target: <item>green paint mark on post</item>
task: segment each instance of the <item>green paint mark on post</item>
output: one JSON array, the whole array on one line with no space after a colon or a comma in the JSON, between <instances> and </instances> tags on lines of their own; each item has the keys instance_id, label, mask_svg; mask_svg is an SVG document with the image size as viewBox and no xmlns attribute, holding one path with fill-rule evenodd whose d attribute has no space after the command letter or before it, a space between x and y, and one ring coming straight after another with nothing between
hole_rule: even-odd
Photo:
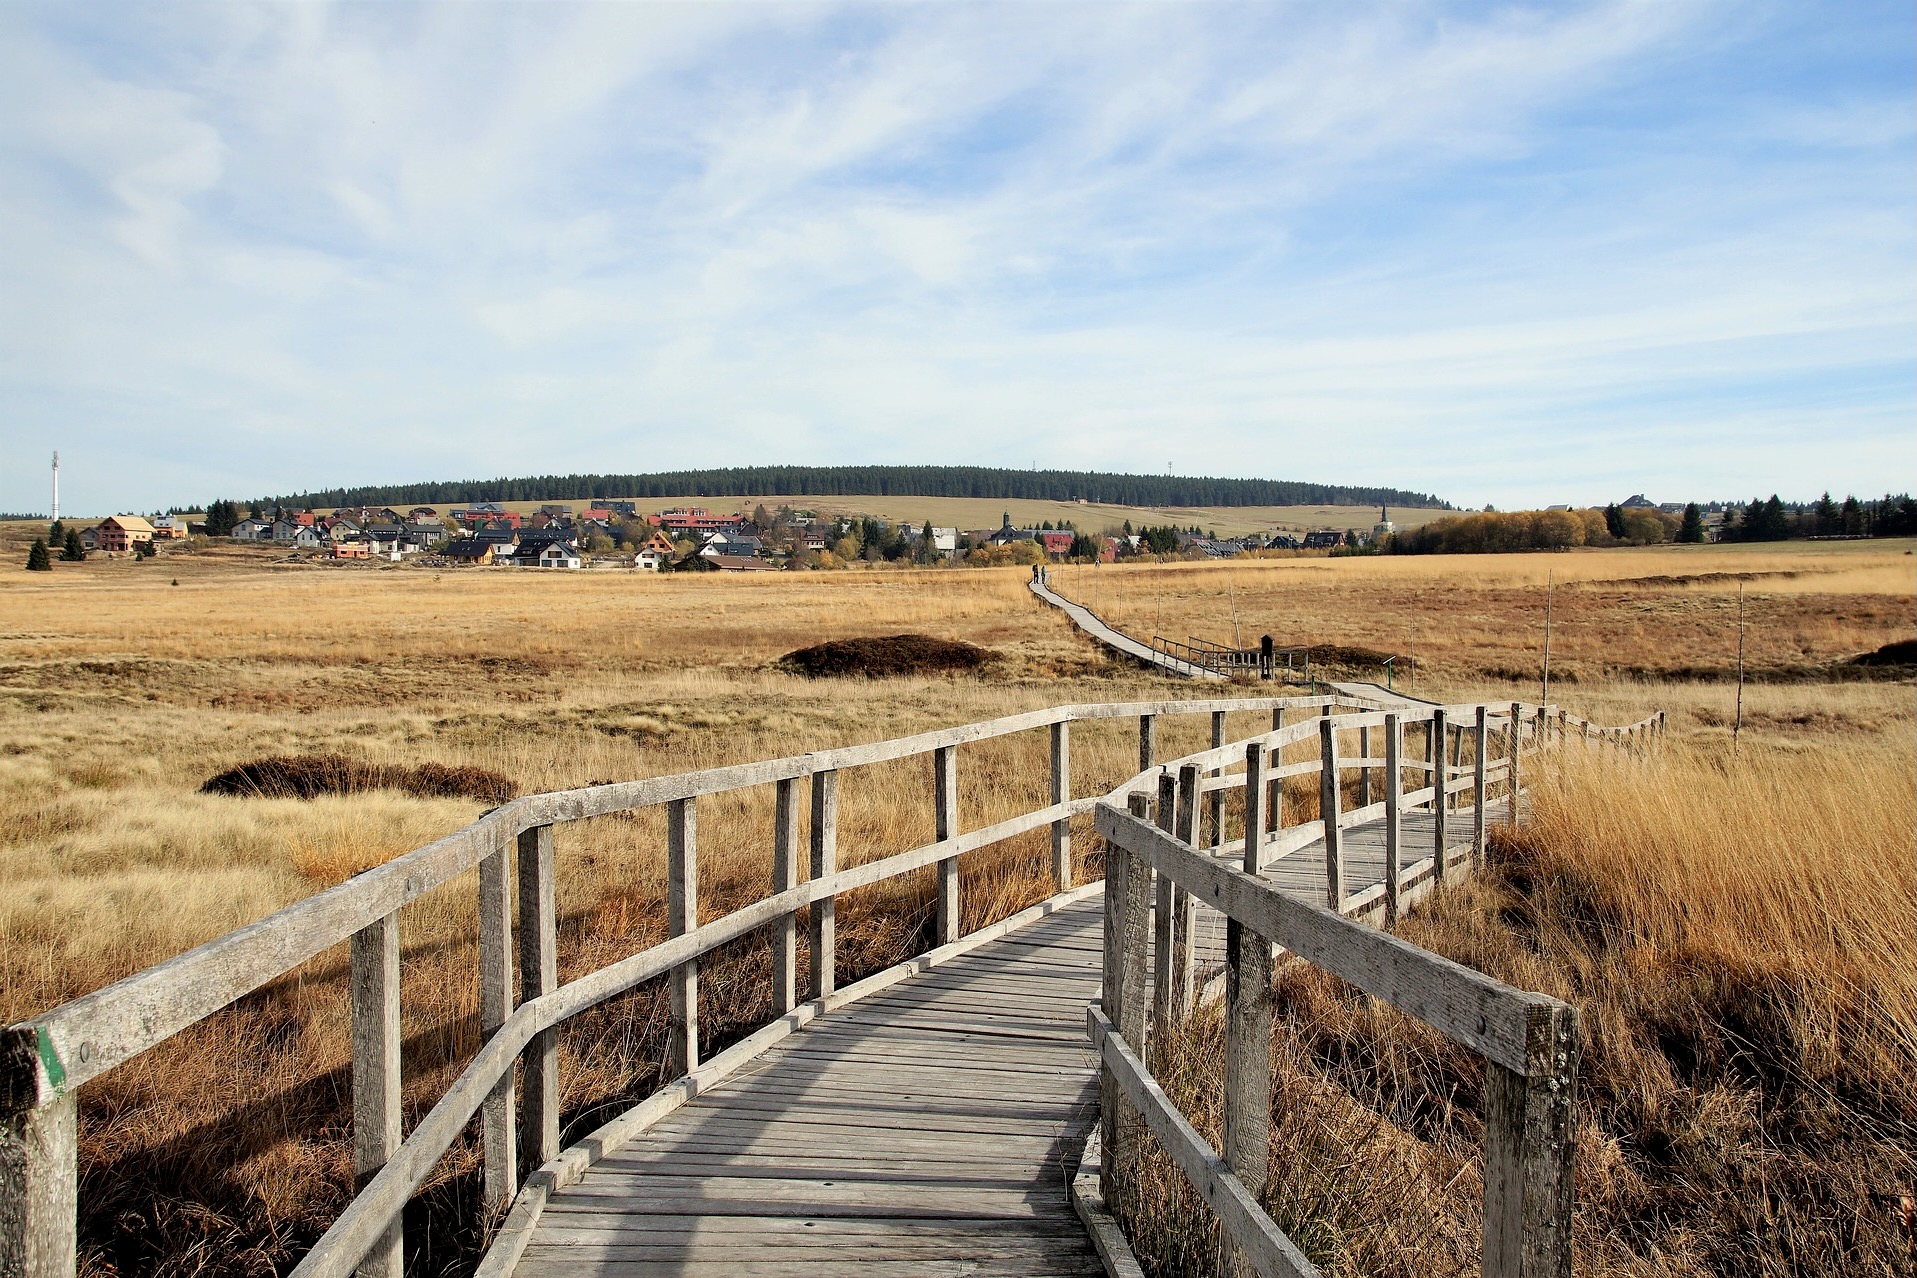
<instances>
[{"instance_id":1,"label":"green paint mark on post","mask_svg":"<svg viewBox=\"0 0 1917 1278\"><path fill-rule=\"evenodd\" d=\"M66 1080L66 1072L45 1027L37 1027L37 1043L39 1056L51 1090L57 1095L64 1091Z\"/></svg>"}]
</instances>

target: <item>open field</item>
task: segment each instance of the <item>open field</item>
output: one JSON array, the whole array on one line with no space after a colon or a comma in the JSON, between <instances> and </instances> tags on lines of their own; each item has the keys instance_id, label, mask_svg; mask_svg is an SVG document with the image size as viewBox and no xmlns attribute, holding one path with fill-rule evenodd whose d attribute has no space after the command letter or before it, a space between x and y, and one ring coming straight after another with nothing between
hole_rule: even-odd
<instances>
[{"instance_id":1,"label":"open field","mask_svg":"<svg viewBox=\"0 0 1917 1278\"><path fill-rule=\"evenodd\" d=\"M96 987L471 820L479 804L385 792L304 802L200 795L207 776L263 755L327 750L378 763L465 763L504 772L527 792L783 755L1063 702L1204 693L1111 662L1027 594L1024 569L714 576L325 570L215 553L0 573L0 1016L16 1017ZM1146 634L1159 614L1189 619L1176 632L1228 637L1235 608L1242 632L1415 653L1420 692L1535 697L1544 574L1556 574L1553 643L1556 699L1601 721L1622 722L1664 705L1679 741L1719 754L1730 729L1737 583L1748 590L1748 661L1767 681L1745 691L1745 749L1783 758L1862 751L1843 792L1865 808L1884 803L1866 787L1909 778L1917 711L1909 681L1830 680L1836 662L1917 633L1910 543L1598 551L1550 556L1279 561L1060 570L1054 582ZM203 1038L151 1052L82 1094L88 1270L278 1271L346 1196L343 954L211 1021ZM558 839L564 975L584 970L663 936L661 832L653 813L566 829ZM405 915L408 1102L416 1113L477 1048L470 891L455 887L409 907ZM663 1000L644 989L585 1020L567 1043L565 1110L574 1133L656 1081L663 1056ZM826 639L912 630L971 641L1002 654L981 676L811 683L770 667L781 653ZM708 917L762 892L768 872L768 795L706 809L702 907ZM877 769L846 781L843 840L848 863L930 838L922 777ZM919 881L862 894L840 908L846 977L883 966L925 943L930 890ZM963 805L968 826L1034 799L1045 783L1041 742L962 751ZM702 995L707 1032L722 1043L762 1018L768 997L761 954L746 946L708 968ZM1015 908L1047 891L1037 840L967 866L968 923ZM455 1271L466 1253L440 1231L472 1191L468 1150L434 1183L412 1232L433 1247L422 1272ZM1074 738L1075 792L1118 779L1134 748L1123 727ZM1089 838L1078 839L1082 875L1099 872ZM156 1186L203 1184L190 1202ZM1167 751L1199 746L1197 723Z\"/></svg>"},{"instance_id":2,"label":"open field","mask_svg":"<svg viewBox=\"0 0 1917 1278\"><path fill-rule=\"evenodd\" d=\"M1053 571L1054 587L1128 633L1184 639L1189 635L1249 647L1270 633L1278 645L1337 644L1411 657L1429 668L1430 689L1463 691L1472 679L1529 681L1534 696L1544 643L1547 577L1551 582L1553 692L1576 704L1578 686L1626 677L1720 679L1736 671L1738 588L1746 592L1746 665L1757 678L1820 677L1828 663L1865 653L1917 629L1917 559L1908 540L1653 547L1544 554L1249 560L1114 568L1067 565Z\"/></svg>"}]
</instances>

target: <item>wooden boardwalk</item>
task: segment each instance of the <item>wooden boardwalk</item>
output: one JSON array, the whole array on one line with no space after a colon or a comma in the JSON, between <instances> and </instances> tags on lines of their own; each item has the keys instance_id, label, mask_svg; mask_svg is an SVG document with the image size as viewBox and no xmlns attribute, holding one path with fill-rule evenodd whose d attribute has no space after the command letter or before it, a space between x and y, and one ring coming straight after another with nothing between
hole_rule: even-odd
<instances>
[{"instance_id":1,"label":"wooden boardwalk","mask_svg":"<svg viewBox=\"0 0 1917 1278\"><path fill-rule=\"evenodd\" d=\"M529 1278L594 1275L748 1278L771 1274L926 1275L1092 1275L1104 1271L1071 1205L1068 1182L1072 1159L1096 1117L1096 1060L1084 1032L1085 1010L1099 986L1102 902L1094 897L826 1017L769 1052L709 1094L696 1099L608 1158L549 1204L516 1272Z\"/></svg>"},{"instance_id":2,"label":"wooden boardwalk","mask_svg":"<svg viewBox=\"0 0 1917 1278\"><path fill-rule=\"evenodd\" d=\"M550 1201L515 1272L525 1278L577 1278L587 1275L741 1278L790 1273L841 1273L872 1278L911 1274L1073 1275L1105 1272L1070 1202L1071 1165L1096 1115L1096 1058L1085 1036L1085 1011L1099 987L1103 901L1095 896L823 1018L639 1136ZM1380 821L1343 831L1346 882L1355 893L1383 881L1384 837ZM1263 876L1307 900L1325 900L1322 841L1271 862ZM1224 916L1200 905L1193 935L1199 981L1219 971L1224 951ZM1408 875L1432 853L1430 814L1403 814L1400 863ZM1468 853L1472 813L1468 806L1447 819L1453 865Z\"/></svg>"},{"instance_id":3,"label":"wooden boardwalk","mask_svg":"<svg viewBox=\"0 0 1917 1278\"><path fill-rule=\"evenodd\" d=\"M1028 585L1033 594L1046 603L1063 611L1079 629L1107 648L1169 673L1189 678L1218 681L1224 679L1224 675L1158 651L1110 626L1089 609L1054 592L1047 585L1035 580Z\"/></svg>"}]
</instances>

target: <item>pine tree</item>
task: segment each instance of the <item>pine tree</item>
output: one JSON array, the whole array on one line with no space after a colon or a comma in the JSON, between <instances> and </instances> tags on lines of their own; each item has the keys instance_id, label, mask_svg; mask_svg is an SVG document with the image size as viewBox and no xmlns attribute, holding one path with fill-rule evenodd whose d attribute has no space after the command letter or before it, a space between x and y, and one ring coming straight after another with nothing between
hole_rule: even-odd
<instances>
[{"instance_id":1,"label":"pine tree","mask_svg":"<svg viewBox=\"0 0 1917 1278\"><path fill-rule=\"evenodd\" d=\"M1681 525L1676 539L1682 543L1702 543L1705 539L1700 507L1694 501L1684 507Z\"/></svg>"},{"instance_id":2,"label":"pine tree","mask_svg":"<svg viewBox=\"0 0 1917 1278\"><path fill-rule=\"evenodd\" d=\"M60 556L61 560L68 562L79 562L85 560L87 552L77 530L68 529L65 535Z\"/></svg>"},{"instance_id":3,"label":"pine tree","mask_svg":"<svg viewBox=\"0 0 1917 1278\"><path fill-rule=\"evenodd\" d=\"M1621 539L1625 536L1626 528L1622 509L1615 502L1604 508L1604 516L1608 532L1613 539Z\"/></svg>"},{"instance_id":4,"label":"pine tree","mask_svg":"<svg viewBox=\"0 0 1917 1278\"><path fill-rule=\"evenodd\" d=\"M49 546L60 543L64 540L65 532L63 521L56 519L51 523L47 539Z\"/></svg>"},{"instance_id":5,"label":"pine tree","mask_svg":"<svg viewBox=\"0 0 1917 1278\"><path fill-rule=\"evenodd\" d=\"M44 539L36 538L31 545L25 568L30 571L47 572L53 570L47 544Z\"/></svg>"}]
</instances>

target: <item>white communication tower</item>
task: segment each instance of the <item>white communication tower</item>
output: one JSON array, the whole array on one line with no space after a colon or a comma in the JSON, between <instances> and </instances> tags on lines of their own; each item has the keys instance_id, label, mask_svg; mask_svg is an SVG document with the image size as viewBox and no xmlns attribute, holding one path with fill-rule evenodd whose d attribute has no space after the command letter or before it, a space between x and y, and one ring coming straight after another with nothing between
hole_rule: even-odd
<instances>
[{"instance_id":1,"label":"white communication tower","mask_svg":"<svg viewBox=\"0 0 1917 1278\"><path fill-rule=\"evenodd\" d=\"M59 491L58 487L59 467L59 455L56 450L52 455L52 497L51 520L56 523L59 519Z\"/></svg>"}]
</instances>

